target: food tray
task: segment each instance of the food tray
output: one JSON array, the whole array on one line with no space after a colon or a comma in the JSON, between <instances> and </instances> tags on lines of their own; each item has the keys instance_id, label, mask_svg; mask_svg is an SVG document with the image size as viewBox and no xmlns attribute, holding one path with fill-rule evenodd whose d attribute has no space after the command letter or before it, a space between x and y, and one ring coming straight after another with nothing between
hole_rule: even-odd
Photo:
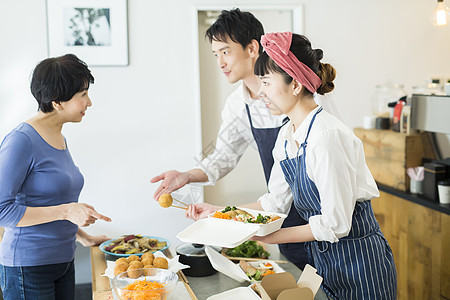
<instances>
[{"instance_id":1,"label":"food tray","mask_svg":"<svg viewBox=\"0 0 450 300\"><path fill-rule=\"evenodd\" d=\"M184 242L203 244L213 246L229 248L234 248L250 238L259 230L259 225L255 224L245 224L241 222L222 222L222 220L215 218L206 218L197 221L177 234L177 238Z\"/></svg>"},{"instance_id":2,"label":"food tray","mask_svg":"<svg viewBox=\"0 0 450 300\"><path fill-rule=\"evenodd\" d=\"M282 224L287 216L286 214L268 212L264 211L256 210L245 208L236 207L236 208L244 210L252 215L256 217L259 213L264 216L271 215L276 215L280 217L278 220L265 224L244 223L239 221L222 219L217 218L213 217L214 213L208 214L208 218L220 221L221 222L225 222L225 224L238 223L243 224L247 226L258 226L259 228L255 235L260 236L265 236L276 231L280 229Z\"/></svg>"}]
</instances>

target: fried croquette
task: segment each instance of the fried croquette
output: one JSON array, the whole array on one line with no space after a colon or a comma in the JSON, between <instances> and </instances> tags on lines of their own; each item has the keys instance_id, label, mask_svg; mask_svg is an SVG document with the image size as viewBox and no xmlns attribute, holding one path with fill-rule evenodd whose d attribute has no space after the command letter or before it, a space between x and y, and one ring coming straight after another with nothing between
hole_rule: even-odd
<instances>
[{"instance_id":1,"label":"fried croquette","mask_svg":"<svg viewBox=\"0 0 450 300\"><path fill-rule=\"evenodd\" d=\"M133 261L129 263L129 266L135 266L139 268L141 268L145 265L140 261Z\"/></svg>"},{"instance_id":2,"label":"fried croquette","mask_svg":"<svg viewBox=\"0 0 450 300\"><path fill-rule=\"evenodd\" d=\"M145 259L151 259L151 261L153 261L155 257L153 253L149 252L145 252L141 257L141 261Z\"/></svg>"},{"instance_id":3,"label":"fried croquette","mask_svg":"<svg viewBox=\"0 0 450 300\"><path fill-rule=\"evenodd\" d=\"M162 257L156 257L153 262L153 265L155 268L168 269L168 263L167 259L166 259Z\"/></svg>"},{"instance_id":4,"label":"fried croquette","mask_svg":"<svg viewBox=\"0 0 450 300\"><path fill-rule=\"evenodd\" d=\"M135 255L131 255L127 258L128 262L136 261L139 261L140 260L139 256Z\"/></svg>"},{"instance_id":5,"label":"fried croquette","mask_svg":"<svg viewBox=\"0 0 450 300\"><path fill-rule=\"evenodd\" d=\"M171 206L173 202L173 200L172 196L168 193L163 193L159 198L159 203L162 207L166 208Z\"/></svg>"},{"instance_id":6,"label":"fried croquette","mask_svg":"<svg viewBox=\"0 0 450 300\"><path fill-rule=\"evenodd\" d=\"M117 275L126 271L128 271L127 270L129 266L127 262L122 262L124 261L117 263L116 264L114 268L114 275L117 276Z\"/></svg>"},{"instance_id":7,"label":"fried croquette","mask_svg":"<svg viewBox=\"0 0 450 300\"><path fill-rule=\"evenodd\" d=\"M149 258L144 258L140 260L142 261L140 262L142 262L144 266L147 265L152 265L154 260Z\"/></svg>"},{"instance_id":8,"label":"fried croquette","mask_svg":"<svg viewBox=\"0 0 450 300\"><path fill-rule=\"evenodd\" d=\"M114 262L117 264L121 262L126 262L128 265L129 261L126 259L128 258L122 257L118 259Z\"/></svg>"},{"instance_id":9,"label":"fried croquette","mask_svg":"<svg viewBox=\"0 0 450 300\"><path fill-rule=\"evenodd\" d=\"M132 265L128 267L127 271L128 277L133 278L137 278L141 276L142 274L142 269L140 267L133 265Z\"/></svg>"}]
</instances>

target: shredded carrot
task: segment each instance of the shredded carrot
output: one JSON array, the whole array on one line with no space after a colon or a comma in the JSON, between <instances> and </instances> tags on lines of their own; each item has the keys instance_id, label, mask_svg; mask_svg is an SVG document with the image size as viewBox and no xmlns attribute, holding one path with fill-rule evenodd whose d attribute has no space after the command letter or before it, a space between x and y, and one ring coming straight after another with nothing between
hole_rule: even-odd
<instances>
[{"instance_id":1,"label":"shredded carrot","mask_svg":"<svg viewBox=\"0 0 450 300\"><path fill-rule=\"evenodd\" d=\"M264 266L268 267L272 267L272 264L268 263L265 263Z\"/></svg>"},{"instance_id":2,"label":"shredded carrot","mask_svg":"<svg viewBox=\"0 0 450 300\"><path fill-rule=\"evenodd\" d=\"M216 211L213 216L213 217L223 219L228 219L228 220L232 218L228 215L229 214L223 213L220 211Z\"/></svg>"},{"instance_id":3,"label":"shredded carrot","mask_svg":"<svg viewBox=\"0 0 450 300\"><path fill-rule=\"evenodd\" d=\"M163 289L165 285L157 282L148 281L144 279L145 280L140 280L133 282L135 283L130 284L125 287L124 292L121 299L128 300L162 300L166 290ZM157 289L161 289L162 290L153 291Z\"/></svg>"}]
</instances>

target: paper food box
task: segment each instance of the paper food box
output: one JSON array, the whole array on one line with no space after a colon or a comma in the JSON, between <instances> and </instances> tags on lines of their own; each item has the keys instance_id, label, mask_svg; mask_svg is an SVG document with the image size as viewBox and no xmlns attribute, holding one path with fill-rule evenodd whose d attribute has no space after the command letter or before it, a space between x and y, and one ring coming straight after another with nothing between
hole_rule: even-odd
<instances>
[{"instance_id":1,"label":"paper food box","mask_svg":"<svg viewBox=\"0 0 450 300\"><path fill-rule=\"evenodd\" d=\"M317 274L317 270L311 266L307 264L296 284L293 274L287 272L268 275L263 278L261 282L256 282L254 283L260 294L262 300L296 300L300 299L305 300L313 300L322 282L322 277Z\"/></svg>"},{"instance_id":2,"label":"paper food box","mask_svg":"<svg viewBox=\"0 0 450 300\"><path fill-rule=\"evenodd\" d=\"M239 221L233 219L231 220L216 218L214 216L215 213L209 214L208 217L228 225L232 223L242 223L248 226L255 225L259 227L255 235L260 236L264 236L274 232L280 229L283 222L287 215L279 213L274 213L263 211L237 207L232 207L236 209L235 211L243 211L251 215L256 218L259 214L262 216L274 216L278 217L278 219L266 224L250 223L246 223ZM240 217L245 218L241 215L236 215L235 219L239 219Z\"/></svg>"},{"instance_id":3,"label":"paper food box","mask_svg":"<svg viewBox=\"0 0 450 300\"><path fill-rule=\"evenodd\" d=\"M206 247L205 251L213 267L218 271L232 278L241 283L247 281L253 283L261 296L258 296L252 287L242 288L230 290L209 298L218 300L233 299L244 299L238 297L246 294L245 299L282 300L312 300L319 289L322 282L322 277L317 274L317 270L310 265L306 265L297 283L294 277L291 273L286 272L274 262L269 260L263 260L269 262L273 265L275 273L264 276L260 282L256 281L250 279L238 264L236 264L210 247Z\"/></svg>"},{"instance_id":4,"label":"paper food box","mask_svg":"<svg viewBox=\"0 0 450 300\"><path fill-rule=\"evenodd\" d=\"M246 281L251 282L257 281L253 279L248 276L241 267L240 264L235 264L230 260L210 247L206 246L205 251L213 268L222 273L232 278L241 283ZM251 266L256 268L262 263L270 263L274 272L277 273L286 272L279 265L274 262L270 260L262 260L260 261L254 261L247 263Z\"/></svg>"},{"instance_id":5,"label":"paper food box","mask_svg":"<svg viewBox=\"0 0 450 300\"><path fill-rule=\"evenodd\" d=\"M244 223L239 221L219 219L220 218L211 217L215 214L211 214L208 218L198 220L177 234L177 238L184 242L194 243L220 247L229 248L233 248L241 244L252 236L257 235L263 236L279 230L286 216L285 214L273 213L262 211L247 209L244 210L256 217L260 213L265 216L270 215L276 215L280 218L267 224Z\"/></svg>"}]
</instances>

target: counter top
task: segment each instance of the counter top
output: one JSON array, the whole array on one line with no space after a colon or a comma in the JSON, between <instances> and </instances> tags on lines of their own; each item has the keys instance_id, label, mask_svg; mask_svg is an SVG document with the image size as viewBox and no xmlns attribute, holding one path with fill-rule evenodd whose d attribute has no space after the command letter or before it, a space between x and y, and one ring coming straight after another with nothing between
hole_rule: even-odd
<instances>
[{"instance_id":1,"label":"counter top","mask_svg":"<svg viewBox=\"0 0 450 300\"><path fill-rule=\"evenodd\" d=\"M179 275L180 279L184 284L192 300L203 300L213 295L232 289L239 287L245 287L251 284L248 282L240 283L219 272L213 275L205 277L198 277L184 276L180 270ZM106 267L106 262L104 253L97 247L91 247L92 283L93 300L113 300L109 278L99 275L104 274ZM288 262L279 265L288 272L290 272L297 280L300 276L301 272L294 264ZM320 289L315 298L317 300L327 299L326 295L323 290ZM285 260L284 256L278 253L273 253L272 259L277 260ZM169 257L171 254L169 250L169 253L165 252L165 255Z\"/></svg>"},{"instance_id":2,"label":"counter top","mask_svg":"<svg viewBox=\"0 0 450 300\"><path fill-rule=\"evenodd\" d=\"M420 195L412 194L408 192L404 192L394 188L381 184L377 182L378 188L382 191L394 195L398 197L415 203L445 214L450 215L450 204L443 204L439 203Z\"/></svg>"}]
</instances>

